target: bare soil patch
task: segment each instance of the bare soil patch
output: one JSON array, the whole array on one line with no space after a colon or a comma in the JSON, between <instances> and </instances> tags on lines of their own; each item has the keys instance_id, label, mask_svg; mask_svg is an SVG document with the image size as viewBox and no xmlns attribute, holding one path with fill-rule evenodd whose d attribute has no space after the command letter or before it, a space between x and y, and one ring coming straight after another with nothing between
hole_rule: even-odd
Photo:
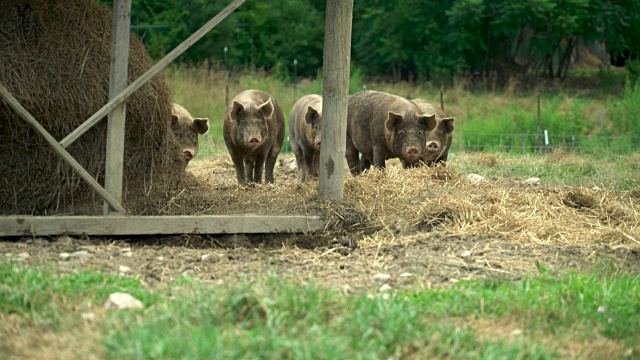
<instances>
[{"instance_id":1,"label":"bare soil patch","mask_svg":"<svg viewBox=\"0 0 640 360\"><path fill-rule=\"evenodd\" d=\"M291 159L284 157L276 168L274 185L237 185L231 160L225 154L212 158L195 160L189 165L187 177L162 209L161 214L318 214L327 218L327 230L314 234L259 235L181 236L101 238L76 237L0 239L0 253L25 265L52 264L62 273L89 270L104 271L138 278L152 289L185 276L196 277L206 283L217 284L247 280L270 274L296 281L306 281L311 278L322 285L347 291L378 291L385 282L392 289L445 287L460 280L498 277L515 280L537 271L537 262L554 272L579 271L604 262L632 271L640 271L640 199L632 192L619 192L570 186L530 185L520 178L488 178L471 182L465 174L456 172L455 163L447 168L424 168L405 170L392 161L384 173L375 171L357 177L345 176L345 200L340 202L325 201L317 196L317 181L298 185ZM85 250L92 256L88 259L61 257L61 253L71 253ZM19 253L29 253L28 257L18 258ZM204 262L201 257L216 254ZM122 272L121 265L131 270Z\"/></svg>"}]
</instances>

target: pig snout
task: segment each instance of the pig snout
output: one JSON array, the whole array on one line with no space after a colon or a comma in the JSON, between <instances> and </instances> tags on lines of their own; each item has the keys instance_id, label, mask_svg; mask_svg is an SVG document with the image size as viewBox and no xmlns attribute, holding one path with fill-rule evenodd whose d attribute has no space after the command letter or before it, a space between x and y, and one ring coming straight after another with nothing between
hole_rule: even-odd
<instances>
[{"instance_id":1,"label":"pig snout","mask_svg":"<svg viewBox=\"0 0 640 360\"><path fill-rule=\"evenodd\" d=\"M261 140L259 138L255 137L251 137L248 142L249 146L253 148L254 148L260 145L261 144Z\"/></svg>"},{"instance_id":2,"label":"pig snout","mask_svg":"<svg viewBox=\"0 0 640 360\"><path fill-rule=\"evenodd\" d=\"M415 147L410 147L406 152L406 154L405 154L408 159L416 159L419 157L420 153L420 151Z\"/></svg>"},{"instance_id":3,"label":"pig snout","mask_svg":"<svg viewBox=\"0 0 640 360\"><path fill-rule=\"evenodd\" d=\"M192 160L194 156L192 152L189 150L184 150L183 153L184 156L187 161L188 161Z\"/></svg>"},{"instance_id":4,"label":"pig snout","mask_svg":"<svg viewBox=\"0 0 640 360\"><path fill-rule=\"evenodd\" d=\"M434 141L433 141L426 143L426 148L427 152L433 152L435 153L440 152L440 147L438 143Z\"/></svg>"}]
</instances>

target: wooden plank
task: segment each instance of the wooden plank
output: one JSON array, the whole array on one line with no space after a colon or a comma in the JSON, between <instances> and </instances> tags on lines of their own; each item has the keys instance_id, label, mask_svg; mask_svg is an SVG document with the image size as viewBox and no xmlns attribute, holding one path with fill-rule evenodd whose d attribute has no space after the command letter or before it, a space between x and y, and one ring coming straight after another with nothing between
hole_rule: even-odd
<instances>
[{"instance_id":1,"label":"wooden plank","mask_svg":"<svg viewBox=\"0 0 640 360\"><path fill-rule=\"evenodd\" d=\"M134 81L93 115L84 122L62 140L59 144L66 148L84 133L110 112L155 75L190 47L229 15L246 0L234 0L233 2L178 46L152 67L139 78Z\"/></svg>"},{"instance_id":2,"label":"wooden plank","mask_svg":"<svg viewBox=\"0 0 640 360\"><path fill-rule=\"evenodd\" d=\"M111 51L109 98L112 99L127 87L128 61L130 32L129 28L131 15L131 0L115 0L113 8L113 21ZM117 202L122 202L122 192L125 136L126 102L122 102L109 113L108 120L106 146L105 189ZM115 210L105 200L104 205L104 214L107 215Z\"/></svg>"},{"instance_id":3,"label":"wooden plank","mask_svg":"<svg viewBox=\"0 0 640 360\"><path fill-rule=\"evenodd\" d=\"M35 130L39 132L58 154L66 162L104 199L115 209L121 213L125 213L124 208L74 159L32 115L19 103L2 83L0 83L0 94L14 110L28 122Z\"/></svg>"},{"instance_id":4,"label":"wooden plank","mask_svg":"<svg viewBox=\"0 0 640 360\"><path fill-rule=\"evenodd\" d=\"M325 223L319 216L274 216L240 215L175 216L110 216L106 217L84 216L19 216L0 216L0 236L42 236L67 234L76 235L143 235L166 234L220 234L243 233L303 233L324 229Z\"/></svg>"},{"instance_id":5,"label":"wooden plank","mask_svg":"<svg viewBox=\"0 0 640 360\"><path fill-rule=\"evenodd\" d=\"M352 22L353 0L327 0L326 7L323 71L324 80L323 87L323 102L322 149L320 157L319 186L320 195L327 198L342 198L344 187L344 172L346 141L346 127L348 96Z\"/></svg>"}]
</instances>

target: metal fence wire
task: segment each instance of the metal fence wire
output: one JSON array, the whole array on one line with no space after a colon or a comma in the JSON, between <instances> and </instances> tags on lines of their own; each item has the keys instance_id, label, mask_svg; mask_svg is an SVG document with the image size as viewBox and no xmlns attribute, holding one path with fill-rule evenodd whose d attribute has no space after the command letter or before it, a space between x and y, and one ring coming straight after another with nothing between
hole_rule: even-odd
<instances>
[{"instance_id":1,"label":"metal fence wire","mask_svg":"<svg viewBox=\"0 0 640 360\"><path fill-rule=\"evenodd\" d=\"M494 151L526 153L561 149L584 153L594 153L603 151L617 153L627 153L640 151L640 134L628 136L601 136L567 135L550 134L546 131L542 134L507 134L473 133L455 132L450 151Z\"/></svg>"}]
</instances>

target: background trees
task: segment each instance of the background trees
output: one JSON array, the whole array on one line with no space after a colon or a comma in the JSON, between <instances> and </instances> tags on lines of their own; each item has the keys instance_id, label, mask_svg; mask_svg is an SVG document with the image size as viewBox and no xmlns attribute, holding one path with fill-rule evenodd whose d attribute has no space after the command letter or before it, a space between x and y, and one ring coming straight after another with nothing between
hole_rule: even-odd
<instances>
[{"instance_id":1,"label":"background trees","mask_svg":"<svg viewBox=\"0 0 640 360\"><path fill-rule=\"evenodd\" d=\"M640 53L640 2L635 0L358 0L354 4L352 60L366 75L393 80L421 80L446 81L456 74L469 73L484 77L493 76L504 78L514 75L565 78L574 48L584 42L604 42L615 60L636 58ZM181 61L192 63L206 62L238 68L262 68L284 78L293 73L293 59L298 59L298 75L315 76L322 64L325 0L294 0L266 1L250 0L181 57ZM154 58L160 58L227 5L228 1L184 0L133 0L132 22ZM101 0L105 5L113 2Z\"/></svg>"}]
</instances>

